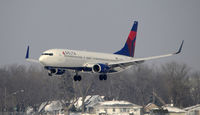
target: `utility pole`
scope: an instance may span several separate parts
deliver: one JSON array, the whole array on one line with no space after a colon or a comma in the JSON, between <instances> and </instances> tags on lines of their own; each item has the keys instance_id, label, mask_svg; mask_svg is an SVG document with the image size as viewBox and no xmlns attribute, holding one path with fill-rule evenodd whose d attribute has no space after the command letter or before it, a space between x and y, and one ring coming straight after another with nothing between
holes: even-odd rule
<instances>
[{"instance_id":1,"label":"utility pole","mask_svg":"<svg viewBox=\"0 0 200 115\"><path fill-rule=\"evenodd\" d=\"M153 92L153 95L164 105L166 105L165 101L160 97L158 96L156 92Z\"/></svg>"},{"instance_id":2,"label":"utility pole","mask_svg":"<svg viewBox=\"0 0 200 115\"><path fill-rule=\"evenodd\" d=\"M4 87L4 112L8 111L7 110L7 98L9 98L11 96L15 95L19 93L23 93L25 91L23 89L19 90L7 95L7 89L8 88Z\"/></svg>"},{"instance_id":3,"label":"utility pole","mask_svg":"<svg viewBox=\"0 0 200 115\"><path fill-rule=\"evenodd\" d=\"M4 89L4 111L7 111L7 104L6 100L7 96L6 98L7 94L6 95L7 91L6 86Z\"/></svg>"},{"instance_id":4,"label":"utility pole","mask_svg":"<svg viewBox=\"0 0 200 115\"><path fill-rule=\"evenodd\" d=\"M153 103L154 105L155 103L155 99L154 92L155 94L155 89L153 87L153 98L152 96L153 100L152 99Z\"/></svg>"}]
</instances>

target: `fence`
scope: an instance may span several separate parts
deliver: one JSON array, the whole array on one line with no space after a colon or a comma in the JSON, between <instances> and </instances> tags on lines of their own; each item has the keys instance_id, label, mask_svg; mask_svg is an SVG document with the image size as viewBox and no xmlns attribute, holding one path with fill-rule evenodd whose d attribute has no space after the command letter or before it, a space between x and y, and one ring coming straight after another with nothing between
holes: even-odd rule
<instances>
[{"instance_id":1,"label":"fence","mask_svg":"<svg viewBox=\"0 0 200 115\"><path fill-rule=\"evenodd\" d=\"M0 112L0 115L61 115L63 114L53 113L41 113L43 114L39 113L41 114L37 113L28 114L24 112Z\"/></svg>"},{"instance_id":2,"label":"fence","mask_svg":"<svg viewBox=\"0 0 200 115\"><path fill-rule=\"evenodd\" d=\"M0 112L0 115L65 115L62 113L55 112L47 113L36 113L28 114L24 112ZM70 115L96 115L94 114L87 114L75 113L71 112Z\"/></svg>"},{"instance_id":3,"label":"fence","mask_svg":"<svg viewBox=\"0 0 200 115\"><path fill-rule=\"evenodd\" d=\"M26 113L22 112L0 112L0 115L26 115Z\"/></svg>"},{"instance_id":4,"label":"fence","mask_svg":"<svg viewBox=\"0 0 200 115\"><path fill-rule=\"evenodd\" d=\"M36 113L28 114L24 112L0 112L0 115L65 115L57 112L47 113ZM81 113L70 113L70 115L81 115Z\"/></svg>"}]
</instances>

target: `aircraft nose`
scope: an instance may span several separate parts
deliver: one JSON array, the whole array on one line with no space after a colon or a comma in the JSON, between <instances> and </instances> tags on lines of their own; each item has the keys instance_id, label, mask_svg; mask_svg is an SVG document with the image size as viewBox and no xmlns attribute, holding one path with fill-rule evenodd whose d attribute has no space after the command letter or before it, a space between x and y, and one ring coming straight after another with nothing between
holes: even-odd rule
<instances>
[{"instance_id":1,"label":"aircraft nose","mask_svg":"<svg viewBox=\"0 0 200 115\"><path fill-rule=\"evenodd\" d=\"M40 56L39 61L40 63L44 64L44 56Z\"/></svg>"}]
</instances>

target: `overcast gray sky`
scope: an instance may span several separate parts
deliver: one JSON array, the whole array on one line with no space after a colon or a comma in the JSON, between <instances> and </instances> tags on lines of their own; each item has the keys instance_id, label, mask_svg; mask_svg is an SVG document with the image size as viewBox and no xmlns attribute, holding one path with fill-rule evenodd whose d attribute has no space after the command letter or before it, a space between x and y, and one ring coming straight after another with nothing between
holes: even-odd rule
<instances>
[{"instance_id":1,"label":"overcast gray sky","mask_svg":"<svg viewBox=\"0 0 200 115\"><path fill-rule=\"evenodd\" d=\"M200 48L200 21L200 0L0 0L0 66L16 63L19 64L26 64L24 59L27 45L30 45L30 56L37 59L43 51L53 48L64 48L103 52L112 53L122 48L126 40L134 20L139 20L135 57L144 57L170 53L176 51L180 45L182 40L185 40L182 54L175 56L162 59L153 60L146 63L158 65L168 62L175 61L187 64L195 70L200 70L200 56L199 52Z\"/></svg>"}]
</instances>

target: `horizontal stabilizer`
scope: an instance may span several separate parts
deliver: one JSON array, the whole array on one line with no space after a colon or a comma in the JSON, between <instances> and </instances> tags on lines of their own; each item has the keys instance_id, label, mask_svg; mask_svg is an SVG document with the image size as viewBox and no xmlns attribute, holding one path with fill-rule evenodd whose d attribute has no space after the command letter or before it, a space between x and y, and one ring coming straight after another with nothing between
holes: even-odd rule
<instances>
[{"instance_id":1,"label":"horizontal stabilizer","mask_svg":"<svg viewBox=\"0 0 200 115\"><path fill-rule=\"evenodd\" d=\"M25 57L26 61L30 62L39 63L39 61L34 59L30 59L29 56L29 46L27 47L26 56Z\"/></svg>"}]
</instances>

